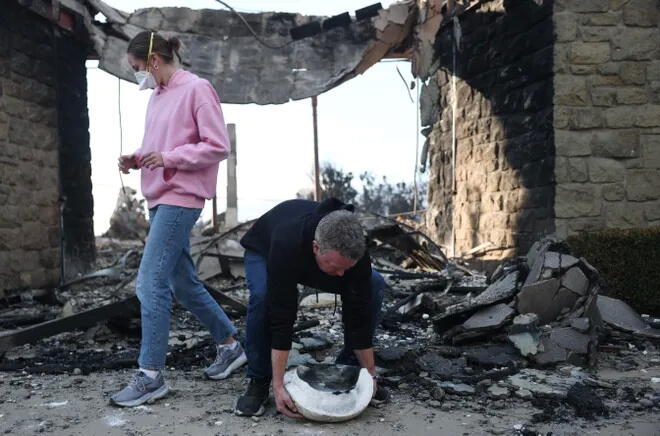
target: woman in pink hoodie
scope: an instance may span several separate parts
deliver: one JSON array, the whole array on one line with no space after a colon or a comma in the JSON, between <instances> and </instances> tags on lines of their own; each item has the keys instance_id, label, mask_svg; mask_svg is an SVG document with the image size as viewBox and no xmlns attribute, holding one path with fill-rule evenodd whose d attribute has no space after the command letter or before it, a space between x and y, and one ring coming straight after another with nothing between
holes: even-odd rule
<instances>
[{"instance_id":1,"label":"woman in pink hoodie","mask_svg":"<svg viewBox=\"0 0 660 436\"><path fill-rule=\"evenodd\" d=\"M180 42L175 38L166 39L157 33L146 31L134 37L128 45L127 60L134 71L140 89L154 89L147 107L144 137L141 146L134 154L119 156L119 169L126 174L131 169L140 169L142 192L148 203L150 219L150 230L138 272L136 291L141 304L142 336L138 371L126 387L111 397L111 403L122 406L136 406L165 396L168 390L162 374L166 358L172 297L193 313L209 330L217 345L217 359L204 373L210 379L223 379L247 361L242 346L233 338L237 331L222 309L206 290L198 278L190 252L190 231L199 217L205 201L215 195L219 162L227 157L230 146L218 95L208 81L179 68L173 56L179 57Z\"/></svg>"}]
</instances>

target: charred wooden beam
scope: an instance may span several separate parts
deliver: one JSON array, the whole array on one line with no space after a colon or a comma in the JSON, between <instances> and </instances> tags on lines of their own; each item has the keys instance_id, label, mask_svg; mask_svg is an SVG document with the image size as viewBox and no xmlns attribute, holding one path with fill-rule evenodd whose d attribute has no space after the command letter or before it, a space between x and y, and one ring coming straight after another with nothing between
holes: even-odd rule
<instances>
[{"instance_id":1,"label":"charred wooden beam","mask_svg":"<svg viewBox=\"0 0 660 436\"><path fill-rule=\"evenodd\" d=\"M136 295L122 300L96 308L77 313L73 315L62 318L44 322L37 325L14 331L0 333L0 354L14 347L32 342L64 332L91 326L99 322L102 322L111 317L126 312L139 310L139 302Z\"/></svg>"},{"instance_id":2,"label":"charred wooden beam","mask_svg":"<svg viewBox=\"0 0 660 436\"><path fill-rule=\"evenodd\" d=\"M211 295L219 304L228 306L232 308L237 314L241 316L247 314L247 309L246 305L239 301L229 296L226 293L222 292L233 289L239 289L245 287L245 285L239 285L228 288L223 289L223 291L214 288L209 284L205 282L202 282L206 289Z\"/></svg>"},{"instance_id":3,"label":"charred wooden beam","mask_svg":"<svg viewBox=\"0 0 660 436\"><path fill-rule=\"evenodd\" d=\"M317 319L311 319L313 320L308 320L302 321L294 326L293 328L293 332L297 332L301 331L320 325L320 321Z\"/></svg>"}]
</instances>

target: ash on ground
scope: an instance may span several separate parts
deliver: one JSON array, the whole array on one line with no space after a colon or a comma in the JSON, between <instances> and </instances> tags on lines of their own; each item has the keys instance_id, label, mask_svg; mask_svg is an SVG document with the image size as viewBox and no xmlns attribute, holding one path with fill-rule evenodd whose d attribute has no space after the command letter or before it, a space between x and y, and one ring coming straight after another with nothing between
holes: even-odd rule
<instances>
[{"instance_id":1,"label":"ash on ground","mask_svg":"<svg viewBox=\"0 0 660 436\"><path fill-rule=\"evenodd\" d=\"M7 434L46 432L65 434L144 434L165 431L175 434L217 434L322 432L328 434L360 434L408 432L414 434L573 434L596 430L603 434L658 434L660 403L660 339L656 318L639 316L623 302L598 295L605 284L587 260L573 257L564 242L551 238L542 239L524 256L502 265L491 277L469 269L456 259L447 259L414 237L401 245L401 234L380 226L368 229L375 267L386 277L387 286L381 320L375 338L376 357L383 383L393 392L393 403L370 409L358 419L338 426L295 422L276 413L272 404L263 418L250 420L231 415L232 403L244 389L244 369L221 384L203 380L200 372L213 360L215 351L210 336L191 314L175 304L172 315L166 377L174 387L172 395L155 404L131 410L113 409L106 400L127 381L136 365L140 333L139 310L117 314L90 327L68 331L7 350L0 361L0 428ZM142 245L140 241L123 241L99 238L99 274L50 292L24 290L7 299L0 311L0 326L5 334L134 296L134 281ZM344 343L340 301L335 309L335 296L300 287L301 302L289 365L332 362ZM248 294L240 269L239 253L231 252L224 263L200 265L210 275L206 284L245 305ZM230 236L234 244L207 237L194 243L200 254L236 247L240 233ZM246 320L235 307L229 312L242 336Z\"/></svg>"}]
</instances>

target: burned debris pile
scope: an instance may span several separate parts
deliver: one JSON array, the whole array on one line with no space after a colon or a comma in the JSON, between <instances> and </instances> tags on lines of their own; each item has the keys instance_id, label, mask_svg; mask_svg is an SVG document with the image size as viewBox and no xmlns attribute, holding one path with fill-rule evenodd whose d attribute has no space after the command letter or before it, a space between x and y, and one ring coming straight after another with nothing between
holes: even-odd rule
<instances>
[{"instance_id":1,"label":"burned debris pile","mask_svg":"<svg viewBox=\"0 0 660 436\"><path fill-rule=\"evenodd\" d=\"M527 254L500 265L490 277L471 269L460 259L451 259L411 222L366 214L363 218L373 265L386 279L386 294L375 341L377 363L389 388L438 409L499 410L509 402L521 401L538 410L531 422L561 421L575 417L596 418L614 413L612 401L630 405L632 409L660 407L660 385L638 377L619 382L599 378L595 369L605 367L621 371L640 371L660 365L658 320L641 316L622 301L598 295L606 284L586 259L574 257L566 243L549 236L537 242ZM135 295L135 279L143 245L130 231L129 241L104 237L97 240L99 270L50 290L24 290L9 294L0 303L0 371L23 371L27 373L80 374L134 367L138 352L140 331L139 304ZM243 250L238 241L251 224L247 222L212 236L194 235L190 249L205 286L243 332L248 295L242 262ZM340 304L335 312L335 296L300 287L299 313L288 367L333 362L343 340ZM205 367L215 356L212 341L191 314L175 305L171 324L167 367L188 371Z\"/></svg>"},{"instance_id":2,"label":"burned debris pile","mask_svg":"<svg viewBox=\"0 0 660 436\"><path fill-rule=\"evenodd\" d=\"M386 246L414 252L399 241L385 243L383 235L392 232L370 231L371 241L384 242L374 250L380 254L373 262L388 279L395 302L389 303L381 325L393 337L407 335L404 341L380 341L376 362L387 371L384 382L398 389L411 389L415 398L444 411L475 406L490 410L503 408L502 399L524 401L541 410L532 417L532 423L567 420L576 416L591 419L609 415L613 400L628 402L639 408L660 406L659 388L649 388L649 382L640 380L642 388L626 387L637 393L630 397L615 383L602 380L595 374L597 368L611 365L629 370L658 365L657 329L653 327L654 318L640 316L622 301L598 295L605 284L598 273L586 259L574 257L566 243L553 237L547 237L535 243L528 254L500 265L487 281L485 276L463 267L455 260L445 259L442 269L434 271L428 265L414 264L412 256L395 258L392 253L387 254ZM416 267L414 271L397 269L396 264ZM427 328L426 336L412 330L416 327Z\"/></svg>"},{"instance_id":3,"label":"burned debris pile","mask_svg":"<svg viewBox=\"0 0 660 436\"><path fill-rule=\"evenodd\" d=\"M573 257L565 244L552 238L547 238L535 243L528 255L497 269L491 278L491 283L485 291L471 298L445 308L443 312L433 317L434 324L444 342L458 344L483 338L508 340L526 358L537 365L545 365L565 362L576 365L585 365L594 361L601 319L597 306L598 292L601 285L597 271L585 260Z\"/></svg>"}]
</instances>

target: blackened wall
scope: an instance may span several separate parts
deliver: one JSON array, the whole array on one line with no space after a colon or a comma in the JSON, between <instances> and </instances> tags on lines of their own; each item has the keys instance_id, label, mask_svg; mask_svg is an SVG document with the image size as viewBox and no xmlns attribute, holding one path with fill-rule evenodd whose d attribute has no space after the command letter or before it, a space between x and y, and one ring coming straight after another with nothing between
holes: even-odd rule
<instances>
[{"instance_id":1,"label":"blackened wall","mask_svg":"<svg viewBox=\"0 0 660 436\"><path fill-rule=\"evenodd\" d=\"M91 177L91 155L89 143L89 122L87 104L87 87L85 62L87 55L86 45L79 39L61 33L60 37L56 38L57 49L58 119L60 146L60 175L63 204L63 222L65 263L64 267L65 279L71 278L80 272L86 271L95 260L95 240L93 230L93 203Z\"/></svg>"},{"instance_id":2,"label":"blackened wall","mask_svg":"<svg viewBox=\"0 0 660 436\"><path fill-rule=\"evenodd\" d=\"M552 2L545 2L541 7L532 1L511 1L497 0L484 3L460 16L458 29L450 22L439 31L433 48L435 57L429 81L422 91L422 120L428 126L430 171L429 190L429 206L426 218L427 228L434 238L444 244L450 253L458 256L481 243L492 242L494 249L484 256L483 260L497 260L526 250L539 236L554 231L554 149L553 126L553 45ZM456 137L455 169L452 141Z\"/></svg>"}]
</instances>

